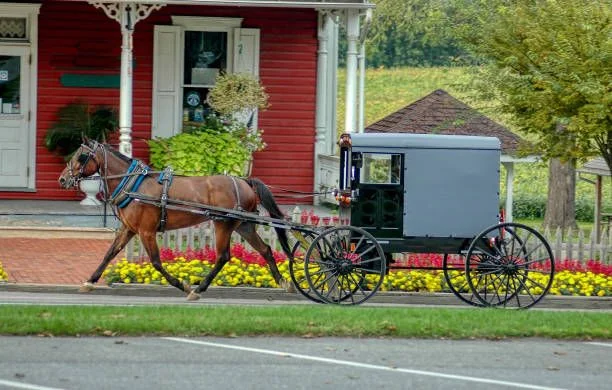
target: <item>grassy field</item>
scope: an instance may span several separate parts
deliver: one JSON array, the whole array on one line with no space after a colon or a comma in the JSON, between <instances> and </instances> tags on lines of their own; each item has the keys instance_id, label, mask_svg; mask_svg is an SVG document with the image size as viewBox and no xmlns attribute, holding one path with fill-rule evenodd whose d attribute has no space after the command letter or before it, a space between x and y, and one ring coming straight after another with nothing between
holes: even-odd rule
<instances>
[{"instance_id":1,"label":"grassy field","mask_svg":"<svg viewBox=\"0 0 612 390\"><path fill-rule=\"evenodd\" d=\"M501 124L508 126L503 117L496 112L494 104L477 100L470 91L469 86L470 74L468 68L456 67L416 68L406 67L389 69L367 69L366 74L366 85L365 98L366 102L365 117L366 126L429 94L437 89L443 89L458 99L473 107ZM519 194L546 199L548 186L547 182L548 172L546 163L523 163L515 165L515 197ZM593 206L595 196L593 184L578 179L577 183L576 198ZM345 89L344 91L345 75L341 70L339 74L338 123L339 135L344 129ZM604 182L604 212L612 212L612 200L605 194L612 194L611 180L607 179ZM505 170L502 169L501 194L501 199L505 199ZM589 223L583 223L585 227L590 228Z\"/></svg>"},{"instance_id":2,"label":"grassy field","mask_svg":"<svg viewBox=\"0 0 612 390\"><path fill-rule=\"evenodd\" d=\"M612 312L528 311L500 310L491 309L403 308L312 306L297 305L260 307L248 306L202 306L187 305L181 306L138 307L14 306L0 306L0 335L76 336L83 335L106 336L166 335L193 336L242 336L269 335L314 337L335 336L346 337L451 338L455 339L484 338L542 337L556 339L612 339Z\"/></svg>"}]
</instances>

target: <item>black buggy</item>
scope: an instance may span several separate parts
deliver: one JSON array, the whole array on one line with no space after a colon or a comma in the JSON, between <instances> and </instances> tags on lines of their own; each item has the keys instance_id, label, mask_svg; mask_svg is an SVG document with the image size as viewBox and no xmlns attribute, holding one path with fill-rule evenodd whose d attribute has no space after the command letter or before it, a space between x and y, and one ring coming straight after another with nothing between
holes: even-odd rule
<instances>
[{"instance_id":1,"label":"black buggy","mask_svg":"<svg viewBox=\"0 0 612 390\"><path fill-rule=\"evenodd\" d=\"M359 304L372 297L381 286L396 253L443 253L442 266L409 267L421 269L441 270L445 276L443 290L451 292L470 305L528 308L542 299L550 289L554 274L554 259L550 247L542 235L532 228L521 224L500 222L499 192L500 143L497 138L411 134L379 134L344 134L340 141L340 180L336 198L339 203L340 225L320 231L291 227L298 240L294 248L294 258L290 260L290 273L296 287L303 295L316 302L340 304Z\"/></svg>"}]
</instances>

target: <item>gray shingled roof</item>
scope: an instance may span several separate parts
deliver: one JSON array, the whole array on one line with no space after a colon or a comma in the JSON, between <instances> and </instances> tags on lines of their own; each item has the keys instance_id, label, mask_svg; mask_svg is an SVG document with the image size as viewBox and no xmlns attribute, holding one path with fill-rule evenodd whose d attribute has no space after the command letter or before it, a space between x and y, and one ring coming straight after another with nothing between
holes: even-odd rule
<instances>
[{"instance_id":1,"label":"gray shingled roof","mask_svg":"<svg viewBox=\"0 0 612 390\"><path fill-rule=\"evenodd\" d=\"M431 134L488 136L497 137L501 142L502 153L506 155L515 155L520 144L526 142L505 127L495 122L464 103L458 100L443 90L439 89L409 105L366 127L364 132L373 133L408 133Z\"/></svg>"},{"instance_id":2,"label":"gray shingled roof","mask_svg":"<svg viewBox=\"0 0 612 390\"><path fill-rule=\"evenodd\" d=\"M610 170L605 160L601 157L597 157L585 163L582 168L578 169L579 172L593 174L603 176L611 176Z\"/></svg>"}]
</instances>

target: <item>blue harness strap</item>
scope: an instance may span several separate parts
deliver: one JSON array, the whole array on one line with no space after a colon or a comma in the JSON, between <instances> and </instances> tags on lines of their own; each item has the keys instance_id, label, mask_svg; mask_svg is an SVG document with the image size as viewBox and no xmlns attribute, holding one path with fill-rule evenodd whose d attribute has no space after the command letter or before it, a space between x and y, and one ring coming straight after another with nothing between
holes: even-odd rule
<instances>
[{"instance_id":1,"label":"blue harness strap","mask_svg":"<svg viewBox=\"0 0 612 390\"><path fill-rule=\"evenodd\" d=\"M147 165L138 160L133 160L126 174L111 195L111 203L115 205L119 208L125 208L134 199L130 196L126 192L136 192L148 174L150 169Z\"/></svg>"}]
</instances>

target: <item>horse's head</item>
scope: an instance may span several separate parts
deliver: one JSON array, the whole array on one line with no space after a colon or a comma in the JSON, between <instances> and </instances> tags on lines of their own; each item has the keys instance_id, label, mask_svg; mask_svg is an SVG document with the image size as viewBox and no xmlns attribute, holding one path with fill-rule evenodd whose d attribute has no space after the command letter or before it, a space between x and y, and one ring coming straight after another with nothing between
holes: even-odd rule
<instances>
[{"instance_id":1,"label":"horse's head","mask_svg":"<svg viewBox=\"0 0 612 390\"><path fill-rule=\"evenodd\" d=\"M98 155L99 149L103 149L103 145L95 141L85 139L83 143L68 162L66 166L59 176L58 182L62 188L69 188L78 184L78 183L82 178L90 176L98 172L101 166Z\"/></svg>"}]
</instances>

